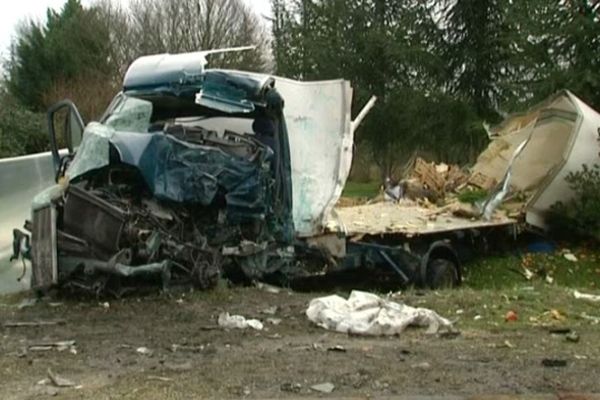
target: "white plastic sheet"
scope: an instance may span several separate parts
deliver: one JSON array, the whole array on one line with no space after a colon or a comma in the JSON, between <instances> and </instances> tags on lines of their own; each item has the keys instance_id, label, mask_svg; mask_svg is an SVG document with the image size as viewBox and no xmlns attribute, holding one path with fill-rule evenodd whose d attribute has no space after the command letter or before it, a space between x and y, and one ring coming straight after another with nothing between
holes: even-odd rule
<instances>
[{"instance_id":1,"label":"white plastic sheet","mask_svg":"<svg viewBox=\"0 0 600 400\"><path fill-rule=\"evenodd\" d=\"M441 330L452 330L452 323L431 310L423 308L416 308L384 299L374 294L360 291L353 291L347 300L337 295L312 299L306 312L307 318L322 328L339 332L364 335L396 335L401 333L409 326L427 327L427 333L433 334Z\"/></svg>"},{"instance_id":2,"label":"white plastic sheet","mask_svg":"<svg viewBox=\"0 0 600 400\"><path fill-rule=\"evenodd\" d=\"M240 315L230 315L229 313L225 312L219 315L218 320L218 325L226 329L244 329L251 328L257 330L262 330L264 326L262 322L256 319L247 319Z\"/></svg>"}]
</instances>

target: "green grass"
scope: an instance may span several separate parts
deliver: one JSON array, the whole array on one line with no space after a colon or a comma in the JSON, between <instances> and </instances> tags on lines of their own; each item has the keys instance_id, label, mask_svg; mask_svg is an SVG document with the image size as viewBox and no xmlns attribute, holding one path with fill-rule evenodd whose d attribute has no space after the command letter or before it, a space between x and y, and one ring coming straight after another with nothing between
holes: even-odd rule
<instances>
[{"instance_id":1,"label":"green grass","mask_svg":"<svg viewBox=\"0 0 600 400\"><path fill-rule=\"evenodd\" d=\"M572 252L579 258L577 262L567 261L561 252L546 254L523 254L522 256L486 257L465 266L465 285L475 289L504 289L527 285L538 284L560 286L571 288L590 289L600 288L600 252L581 248ZM522 275L526 268L535 275L529 280Z\"/></svg>"},{"instance_id":2,"label":"green grass","mask_svg":"<svg viewBox=\"0 0 600 400\"><path fill-rule=\"evenodd\" d=\"M474 190L466 190L458 194L458 199L460 202L474 204L478 202L486 199L489 195L488 191L480 189Z\"/></svg>"},{"instance_id":3,"label":"green grass","mask_svg":"<svg viewBox=\"0 0 600 400\"><path fill-rule=\"evenodd\" d=\"M600 317L598 310L598 303L575 299L573 295L573 289L559 286L551 286L538 283L533 285L523 285L501 290L477 290L466 287L427 293L419 295L409 291L403 295L403 300L412 306L430 308L446 318L459 321L457 327L462 330L467 329L524 332L523 328L537 326L564 326L576 329L583 326L589 327L593 323L584 316ZM512 323L504 322L507 311L517 312L518 320Z\"/></svg>"},{"instance_id":4,"label":"green grass","mask_svg":"<svg viewBox=\"0 0 600 400\"><path fill-rule=\"evenodd\" d=\"M346 197L361 198L368 198L375 197L379 192L380 184L376 182L370 182L366 183L360 182L354 182L348 181L345 186L343 191L342 196Z\"/></svg>"}]
</instances>

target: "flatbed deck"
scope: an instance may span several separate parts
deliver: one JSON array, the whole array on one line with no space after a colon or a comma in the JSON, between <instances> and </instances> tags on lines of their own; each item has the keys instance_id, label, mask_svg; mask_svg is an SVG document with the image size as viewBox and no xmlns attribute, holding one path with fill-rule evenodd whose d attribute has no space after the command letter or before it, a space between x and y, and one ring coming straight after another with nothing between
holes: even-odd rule
<instances>
[{"instance_id":1,"label":"flatbed deck","mask_svg":"<svg viewBox=\"0 0 600 400\"><path fill-rule=\"evenodd\" d=\"M409 237L461 230L515 225L517 221L500 214L495 215L489 222L482 219L471 219L454 216L450 210L444 211L435 208L427 208L411 202L390 203L386 202L377 203L350 207L336 208L337 220L333 218L328 222L327 229L332 232L337 231L343 231L349 236L391 234L402 234Z\"/></svg>"}]
</instances>

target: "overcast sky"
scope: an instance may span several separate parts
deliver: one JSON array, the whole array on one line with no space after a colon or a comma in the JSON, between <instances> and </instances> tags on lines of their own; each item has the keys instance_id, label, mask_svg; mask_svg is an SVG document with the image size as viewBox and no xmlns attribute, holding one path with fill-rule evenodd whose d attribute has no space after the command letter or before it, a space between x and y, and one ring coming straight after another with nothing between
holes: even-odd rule
<instances>
[{"instance_id":1,"label":"overcast sky","mask_svg":"<svg viewBox=\"0 0 600 400\"><path fill-rule=\"evenodd\" d=\"M66 0L20 0L10 1L4 0L4 5L0 13L0 56L4 59L8 54L11 39L19 22L29 19L40 21L45 18L46 10L48 8L60 9ZM270 0L243 0L254 7L260 14L270 15ZM82 4L89 5L94 0L81 0ZM117 0L123 3L128 3L128 0Z\"/></svg>"}]
</instances>

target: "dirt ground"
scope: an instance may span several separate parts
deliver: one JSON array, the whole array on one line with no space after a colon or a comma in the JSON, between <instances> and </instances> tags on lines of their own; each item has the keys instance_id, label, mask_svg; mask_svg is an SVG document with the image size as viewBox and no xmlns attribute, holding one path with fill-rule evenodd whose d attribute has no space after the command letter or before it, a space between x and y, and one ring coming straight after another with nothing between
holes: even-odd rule
<instances>
[{"instance_id":1,"label":"dirt ground","mask_svg":"<svg viewBox=\"0 0 600 400\"><path fill-rule=\"evenodd\" d=\"M355 337L327 331L311 324L304 315L308 302L320 293L267 292L256 288L220 288L210 292L149 296L104 302L49 299L32 306L19 308L24 296L0 297L0 370L2 399L29 399L53 396L63 399L110 399L114 398L137 399L340 397L368 398L401 395L521 394L569 392L600 392L600 384L597 373L600 369L600 326L585 318L599 314L598 305L573 299L571 290L555 287L525 287L499 291L478 291L467 289L420 293L412 291L395 296L396 300L433 309L454 321L461 334L453 338L427 334L421 329L410 329L398 337ZM242 330L225 331L217 327L216 318L222 310L266 321L264 331ZM64 350L33 350L29 346L74 339L75 347ZM59 388L39 382L47 378L49 371L73 382L77 387ZM63 320L64 324L36 327L7 327L6 323ZM550 330L560 327L576 330L580 339L577 343L567 341L564 334L551 334ZM334 392L325 395L312 390L310 386L326 382L334 384ZM565 360L566 367L548 367L541 364L545 358ZM507 310L517 311L518 321L510 323L503 321ZM279 326L266 322L267 317L281 319ZM342 346L343 351L330 351L334 346Z\"/></svg>"}]
</instances>

